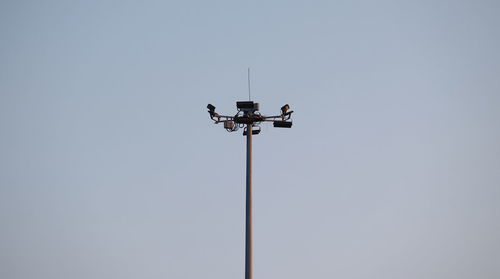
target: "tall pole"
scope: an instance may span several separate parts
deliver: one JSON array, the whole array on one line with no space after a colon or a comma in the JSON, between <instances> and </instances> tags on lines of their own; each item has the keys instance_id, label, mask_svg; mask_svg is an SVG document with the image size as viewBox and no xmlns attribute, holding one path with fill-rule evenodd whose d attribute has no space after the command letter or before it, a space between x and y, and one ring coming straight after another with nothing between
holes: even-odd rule
<instances>
[{"instance_id":1,"label":"tall pole","mask_svg":"<svg viewBox=\"0 0 500 279\"><path fill-rule=\"evenodd\" d=\"M247 124L247 158L246 165L247 163L246 176L246 228L245 251L245 279L253 279L253 263L252 230L252 134L253 124Z\"/></svg>"},{"instance_id":2,"label":"tall pole","mask_svg":"<svg viewBox=\"0 0 500 279\"><path fill-rule=\"evenodd\" d=\"M206 105L211 119L217 124L224 123L225 130L232 132L236 131L246 125L246 129L242 135L247 137L246 175L246 203L245 238L245 279L253 279L253 240L252 217L252 134L258 135L261 130L259 124L263 122L273 122L273 126L279 128L291 128L292 124L291 117L293 111L289 111L289 105L287 104L281 107L281 114L273 116L265 116L259 113L259 104L249 100L249 101L239 101L235 103L238 110L237 114L233 116L221 115L215 112L216 107L211 104ZM255 123L257 129L254 132L253 127ZM250 86L249 88L249 98L250 100Z\"/></svg>"}]
</instances>

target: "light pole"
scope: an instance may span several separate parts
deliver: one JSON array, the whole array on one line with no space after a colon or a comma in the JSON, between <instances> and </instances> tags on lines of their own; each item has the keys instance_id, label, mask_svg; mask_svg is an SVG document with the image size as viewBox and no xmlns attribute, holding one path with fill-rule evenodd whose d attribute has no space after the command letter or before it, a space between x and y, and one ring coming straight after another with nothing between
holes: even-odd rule
<instances>
[{"instance_id":1,"label":"light pole","mask_svg":"<svg viewBox=\"0 0 500 279\"><path fill-rule=\"evenodd\" d=\"M211 118L216 124L223 123L226 130L230 132L236 131L240 128L244 128L243 135L247 137L246 179L246 208L245 253L245 279L253 279L253 248L252 215L252 135L258 135L261 130L259 126L261 122L273 122L274 127L283 128L291 128L292 122L290 119L293 111L289 111L289 105L287 104L281 107L281 114L273 116L265 116L260 114L259 109L259 104L252 101L237 101L237 113L233 116L218 115L215 111L215 106L208 104L207 107Z\"/></svg>"}]
</instances>

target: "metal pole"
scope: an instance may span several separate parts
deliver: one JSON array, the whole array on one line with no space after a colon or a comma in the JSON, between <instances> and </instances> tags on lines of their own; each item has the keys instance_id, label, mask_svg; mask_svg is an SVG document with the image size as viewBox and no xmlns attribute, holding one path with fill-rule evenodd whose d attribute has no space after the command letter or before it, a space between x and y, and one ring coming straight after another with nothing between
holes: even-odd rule
<instances>
[{"instance_id":1,"label":"metal pole","mask_svg":"<svg viewBox=\"0 0 500 279\"><path fill-rule=\"evenodd\" d=\"M215 112L215 106L208 104L207 107L210 117L216 124L220 123L224 123L224 127L227 131L232 132L236 131L246 125L243 135L247 137L246 182L245 237L245 279L253 279L253 235L252 204L252 148L253 124L259 125L262 122L273 122L273 127L284 128L291 128L292 124L291 117L293 111L289 111L289 105L287 104L281 107L281 115L267 116L262 115L258 112L259 108L259 104L250 100L248 101L239 101L235 103L238 111L236 115L232 116L220 115ZM247 75L250 81L250 68ZM259 130L256 130L256 134L261 131L258 125ZM249 100L250 98L250 83L249 84Z\"/></svg>"},{"instance_id":2,"label":"metal pole","mask_svg":"<svg viewBox=\"0 0 500 279\"><path fill-rule=\"evenodd\" d=\"M253 263L252 230L252 132L253 124L247 124L247 156L246 185L246 228L245 251L245 279L253 279Z\"/></svg>"}]
</instances>

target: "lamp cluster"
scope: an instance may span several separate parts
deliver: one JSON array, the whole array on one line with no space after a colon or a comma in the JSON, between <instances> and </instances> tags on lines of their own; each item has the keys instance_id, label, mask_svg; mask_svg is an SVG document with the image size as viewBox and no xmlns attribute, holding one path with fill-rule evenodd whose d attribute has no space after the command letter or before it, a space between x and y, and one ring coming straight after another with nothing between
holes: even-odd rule
<instances>
[{"instance_id":1,"label":"lamp cluster","mask_svg":"<svg viewBox=\"0 0 500 279\"><path fill-rule=\"evenodd\" d=\"M261 130L259 126L261 122L273 122L273 126L279 128L291 128L292 124L291 117L292 111L289 110L290 108L288 104L281 107L281 114L272 116L264 116L259 111L259 104L252 101L236 101L237 112L235 116L230 116L220 115L214 111L216 107L211 104L206 105L211 119L217 124L222 122L226 130L230 132L236 131L240 128L244 128L243 135L247 135L247 129L244 124L250 124L252 127L252 134L259 134Z\"/></svg>"}]
</instances>

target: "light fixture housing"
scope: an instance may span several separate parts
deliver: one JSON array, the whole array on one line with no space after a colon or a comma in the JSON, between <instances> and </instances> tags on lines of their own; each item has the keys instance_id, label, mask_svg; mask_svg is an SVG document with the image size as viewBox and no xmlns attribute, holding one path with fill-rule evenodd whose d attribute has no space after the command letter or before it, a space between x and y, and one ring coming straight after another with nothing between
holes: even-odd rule
<instances>
[{"instance_id":1,"label":"light fixture housing","mask_svg":"<svg viewBox=\"0 0 500 279\"><path fill-rule=\"evenodd\" d=\"M234 129L235 125L234 121L227 121L225 122L224 123L224 128L226 129L230 129L230 130Z\"/></svg>"},{"instance_id":2,"label":"light fixture housing","mask_svg":"<svg viewBox=\"0 0 500 279\"><path fill-rule=\"evenodd\" d=\"M289 109L290 108L288 104L285 104L285 105L281 107L282 114L286 114L286 113Z\"/></svg>"},{"instance_id":3,"label":"light fixture housing","mask_svg":"<svg viewBox=\"0 0 500 279\"><path fill-rule=\"evenodd\" d=\"M273 126L277 128L291 128L292 126L292 122L290 121L273 121Z\"/></svg>"},{"instance_id":4,"label":"light fixture housing","mask_svg":"<svg viewBox=\"0 0 500 279\"><path fill-rule=\"evenodd\" d=\"M253 109L254 107L254 102L252 101L238 101L236 102L237 108L238 109Z\"/></svg>"},{"instance_id":5,"label":"light fixture housing","mask_svg":"<svg viewBox=\"0 0 500 279\"><path fill-rule=\"evenodd\" d=\"M237 104L237 109L244 112L252 112L252 113L259 110L259 103L255 103L252 101L238 101Z\"/></svg>"},{"instance_id":6,"label":"light fixture housing","mask_svg":"<svg viewBox=\"0 0 500 279\"><path fill-rule=\"evenodd\" d=\"M259 134L261 130L259 129L255 129L253 130L252 131L252 135L257 135ZM243 132L243 135L246 136L248 135L246 128Z\"/></svg>"}]
</instances>

